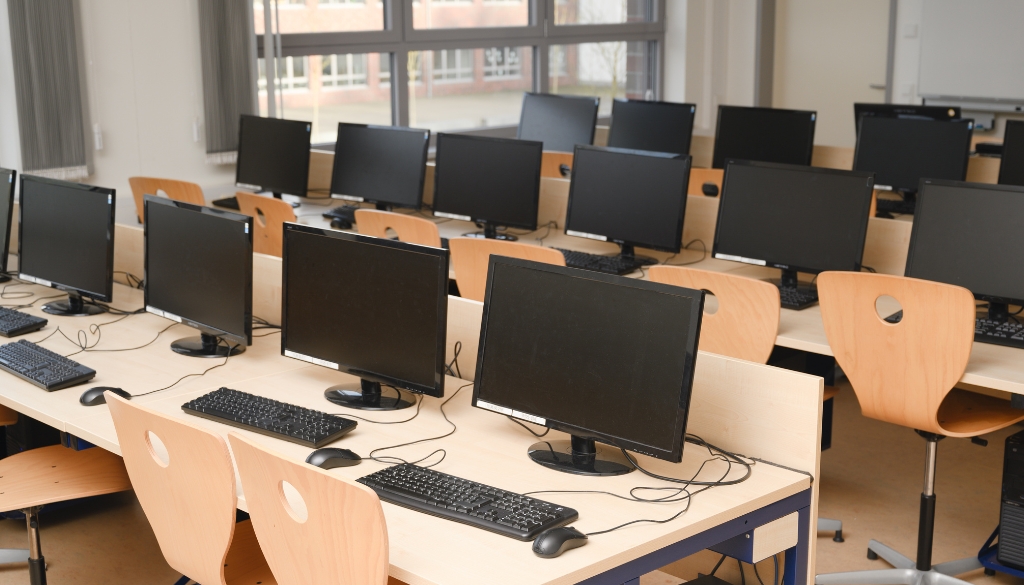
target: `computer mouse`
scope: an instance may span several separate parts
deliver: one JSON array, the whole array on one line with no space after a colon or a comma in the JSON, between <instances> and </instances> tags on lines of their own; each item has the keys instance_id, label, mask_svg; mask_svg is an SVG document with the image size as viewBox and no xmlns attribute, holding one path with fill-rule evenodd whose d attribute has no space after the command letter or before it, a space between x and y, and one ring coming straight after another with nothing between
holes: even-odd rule
<instances>
[{"instance_id":1,"label":"computer mouse","mask_svg":"<svg viewBox=\"0 0 1024 585\"><path fill-rule=\"evenodd\" d=\"M102 404L106 402L104 393L108 391L128 400L132 398L131 394L119 388L102 386L87 389L80 397L80 403L85 406L94 406Z\"/></svg>"},{"instance_id":2,"label":"computer mouse","mask_svg":"<svg viewBox=\"0 0 1024 585\"><path fill-rule=\"evenodd\" d=\"M704 195L711 197L715 197L719 195L719 189L716 183L710 182L705 182L702 186L702 191Z\"/></svg>"},{"instance_id":3,"label":"computer mouse","mask_svg":"<svg viewBox=\"0 0 1024 585\"><path fill-rule=\"evenodd\" d=\"M572 527L561 527L547 530L538 535L533 544L532 549L537 556L544 558L556 558L566 551L583 546L588 543L588 537Z\"/></svg>"},{"instance_id":4,"label":"computer mouse","mask_svg":"<svg viewBox=\"0 0 1024 585\"><path fill-rule=\"evenodd\" d=\"M566 164L559 164L559 171L562 177L569 177L571 174L571 167Z\"/></svg>"},{"instance_id":5,"label":"computer mouse","mask_svg":"<svg viewBox=\"0 0 1024 585\"><path fill-rule=\"evenodd\" d=\"M343 220L339 220L335 219L330 222L330 228L338 230L345 230L352 229L353 225L352 222L347 221Z\"/></svg>"},{"instance_id":6,"label":"computer mouse","mask_svg":"<svg viewBox=\"0 0 1024 585\"><path fill-rule=\"evenodd\" d=\"M332 469L338 467L345 467L357 465L361 462L362 458L351 450L336 448L322 448L314 451L306 458L306 462L312 465L325 469Z\"/></svg>"}]
</instances>

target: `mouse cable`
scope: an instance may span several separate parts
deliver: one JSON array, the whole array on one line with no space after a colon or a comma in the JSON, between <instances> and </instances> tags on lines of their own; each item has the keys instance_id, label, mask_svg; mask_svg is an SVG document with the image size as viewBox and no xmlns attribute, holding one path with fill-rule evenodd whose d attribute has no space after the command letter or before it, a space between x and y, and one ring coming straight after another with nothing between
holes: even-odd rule
<instances>
[{"instance_id":1,"label":"mouse cable","mask_svg":"<svg viewBox=\"0 0 1024 585\"><path fill-rule=\"evenodd\" d=\"M200 377L215 369L225 366L240 344L230 345L228 353L222 363L214 365L199 373L194 373L183 376L170 385L157 389L138 394L132 394L130 398L135 398L151 394L169 389L181 383L182 381L191 377ZM218 346L222 343L227 344L222 338L218 338Z\"/></svg>"},{"instance_id":2,"label":"mouse cable","mask_svg":"<svg viewBox=\"0 0 1024 585\"><path fill-rule=\"evenodd\" d=\"M452 427L450 431L440 435L385 447L377 448L371 451L368 458L380 463L395 465L402 464L416 465L439 453L441 454L441 458L437 462L422 467L429 468L440 464L445 458L447 454L445 449L437 449L426 456L414 462L410 462L394 456L385 456L379 457L374 454L379 452L427 442L442 439L452 435L456 432L457 426L448 417L444 410L444 406L453 399L465 388L472 385L472 383L468 383L461 386L448 398L441 403L439 410L446 422Z\"/></svg>"},{"instance_id":3,"label":"mouse cable","mask_svg":"<svg viewBox=\"0 0 1024 585\"><path fill-rule=\"evenodd\" d=\"M29 291L22 291L6 292L9 287L23 286L28 283L17 278L16 276L9 273L4 273L5 276L9 276L18 281L16 282L5 285L1 291L0 289L0 299L7 300L14 300L34 297L36 293Z\"/></svg>"},{"instance_id":4,"label":"mouse cable","mask_svg":"<svg viewBox=\"0 0 1024 585\"><path fill-rule=\"evenodd\" d=\"M93 349L99 344L101 337L101 333L100 326L114 323L131 315L127 315L117 320L102 324L90 326L90 332L97 336L95 341L92 345L87 347L80 344L81 350L64 357L69 357L78 353L85 352L93 353L94 352L121 352L138 350L150 346L158 340L160 336L171 328L177 325L181 325L181 323L173 322L169 324L164 328L157 332L153 339L139 346L126 348L104 349ZM84 332L80 330L78 333L80 342Z\"/></svg>"}]
</instances>

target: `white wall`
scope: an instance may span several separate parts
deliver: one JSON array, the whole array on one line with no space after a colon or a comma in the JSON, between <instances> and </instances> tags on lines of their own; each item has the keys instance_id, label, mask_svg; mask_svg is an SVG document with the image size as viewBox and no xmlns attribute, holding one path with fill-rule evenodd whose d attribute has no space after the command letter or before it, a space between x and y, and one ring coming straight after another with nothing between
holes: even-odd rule
<instances>
[{"instance_id":1,"label":"white wall","mask_svg":"<svg viewBox=\"0 0 1024 585\"><path fill-rule=\"evenodd\" d=\"M7 0L0 0L0 167L21 170L21 164L16 99L14 81L13 60L11 45Z\"/></svg>"}]
</instances>

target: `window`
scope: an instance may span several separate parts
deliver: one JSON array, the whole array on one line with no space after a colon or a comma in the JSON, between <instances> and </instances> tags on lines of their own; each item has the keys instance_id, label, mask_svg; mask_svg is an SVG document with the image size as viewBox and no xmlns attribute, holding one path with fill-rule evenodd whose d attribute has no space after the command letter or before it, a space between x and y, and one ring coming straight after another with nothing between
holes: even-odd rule
<instances>
[{"instance_id":1,"label":"window","mask_svg":"<svg viewBox=\"0 0 1024 585\"><path fill-rule=\"evenodd\" d=\"M283 92L299 92L308 91L309 85L309 79L307 74L308 62L308 57L287 57L277 61L276 81ZM259 75L258 86L260 93L265 93L267 85L265 63L264 59L258 59Z\"/></svg>"},{"instance_id":2,"label":"window","mask_svg":"<svg viewBox=\"0 0 1024 585\"><path fill-rule=\"evenodd\" d=\"M530 3L525 0L489 0L482 3L471 0L422 0L418 5L413 4L413 28L418 29L455 29L493 27L518 27L530 25Z\"/></svg>"},{"instance_id":3,"label":"window","mask_svg":"<svg viewBox=\"0 0 1024 585\"><path fill-rule=\"evenodd\" d=\"M601 97L599 116L610 116L613 98L623 98L646 99L650 83L647 73L648 43L636 42L614 41L571 45L555 45L550 48L549 63L564 65L562 71L553 67L549 69L549 84L551 93L594 96Z\"/></svg>"},{"instance_id":4,"label":"window","mask_svg":"<svg viewBox=\"0 0 1024 585\"><path fill-rule=\"evenodd\" d=\"M495 47L484 50L484 80L493 80L520 78L522 70L520 57L518 48L511 47L499 48Z\"/></svg>"},{"instance_id":5,"label":"window","mask_svg":"<svg viewBox=\"0 0 1024 585\"><path fill-rule=\"evenodd\" d=\"M473 50L441 50L432 52L433 60L432 78L435 83L456 82L472 82L474 75Z\"/></svg>"},{"instance_id":6,"label":"window","mask_svg":"<svg viewBox=\"0 0 1024 585\"><path fill-rule=\"evenodd\" d=\"M334 55L321 57L322 64L321 83L322 88L362 88L367 87L367 54L348 54L346 55Z\"/></svg>"},{"instance_id":7,"label":"window","mask_svg":"<svg viewBox=\"0 0 1024 585\"><path fill-rule=\"evenodd\" d=\"M276 14L271 14L274 24L271 30L285 34L294 34L324 32L384 31L384 8L382 3L369 0L279 0L279 9ZM265 22L263 1L254 0L253 8L255 30L257 35L263 35ZM270 3L272 11L275 4Z\"/></svg>"},{"instance_id":8,"label":"window","mask_svg":"<svg viewBox=\"0 0 1024 585\"><path fill-rule=\"evenodd\" d=\"M361 6L367 4L366 0L318 0L318 4L322 6Z\"/></svg>"},{"instance_id":9,"label":"window","mask_svg":"<svg viewBox=\"0 0 1024 585\"><path fill-rule=\"evenodd\" d=\"M613 24L617 24L648 21L649 8L650 0L555 0L555 25Z\"/></svg>"}]
</instances>

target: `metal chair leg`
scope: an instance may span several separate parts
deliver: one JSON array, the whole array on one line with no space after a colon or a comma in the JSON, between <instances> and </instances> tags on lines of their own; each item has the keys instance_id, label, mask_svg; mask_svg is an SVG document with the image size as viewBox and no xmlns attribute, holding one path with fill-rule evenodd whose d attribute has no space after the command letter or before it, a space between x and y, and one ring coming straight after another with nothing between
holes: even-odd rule
<instances>
[{"instance_id":1,"label":"metal chair leg","mask_svg":"<svg viewBox=\"0 0 1024 585\"><path fill-rule=\"evenodd\" d=\"M21 511L25 514L28 529L29 545L29 554L28 561L30 580L31 585L46 585L46 571L45 560L41 552L41 547L39 531L38 513L42 507L33 507Z\"/></svg>"}]
</instances>

